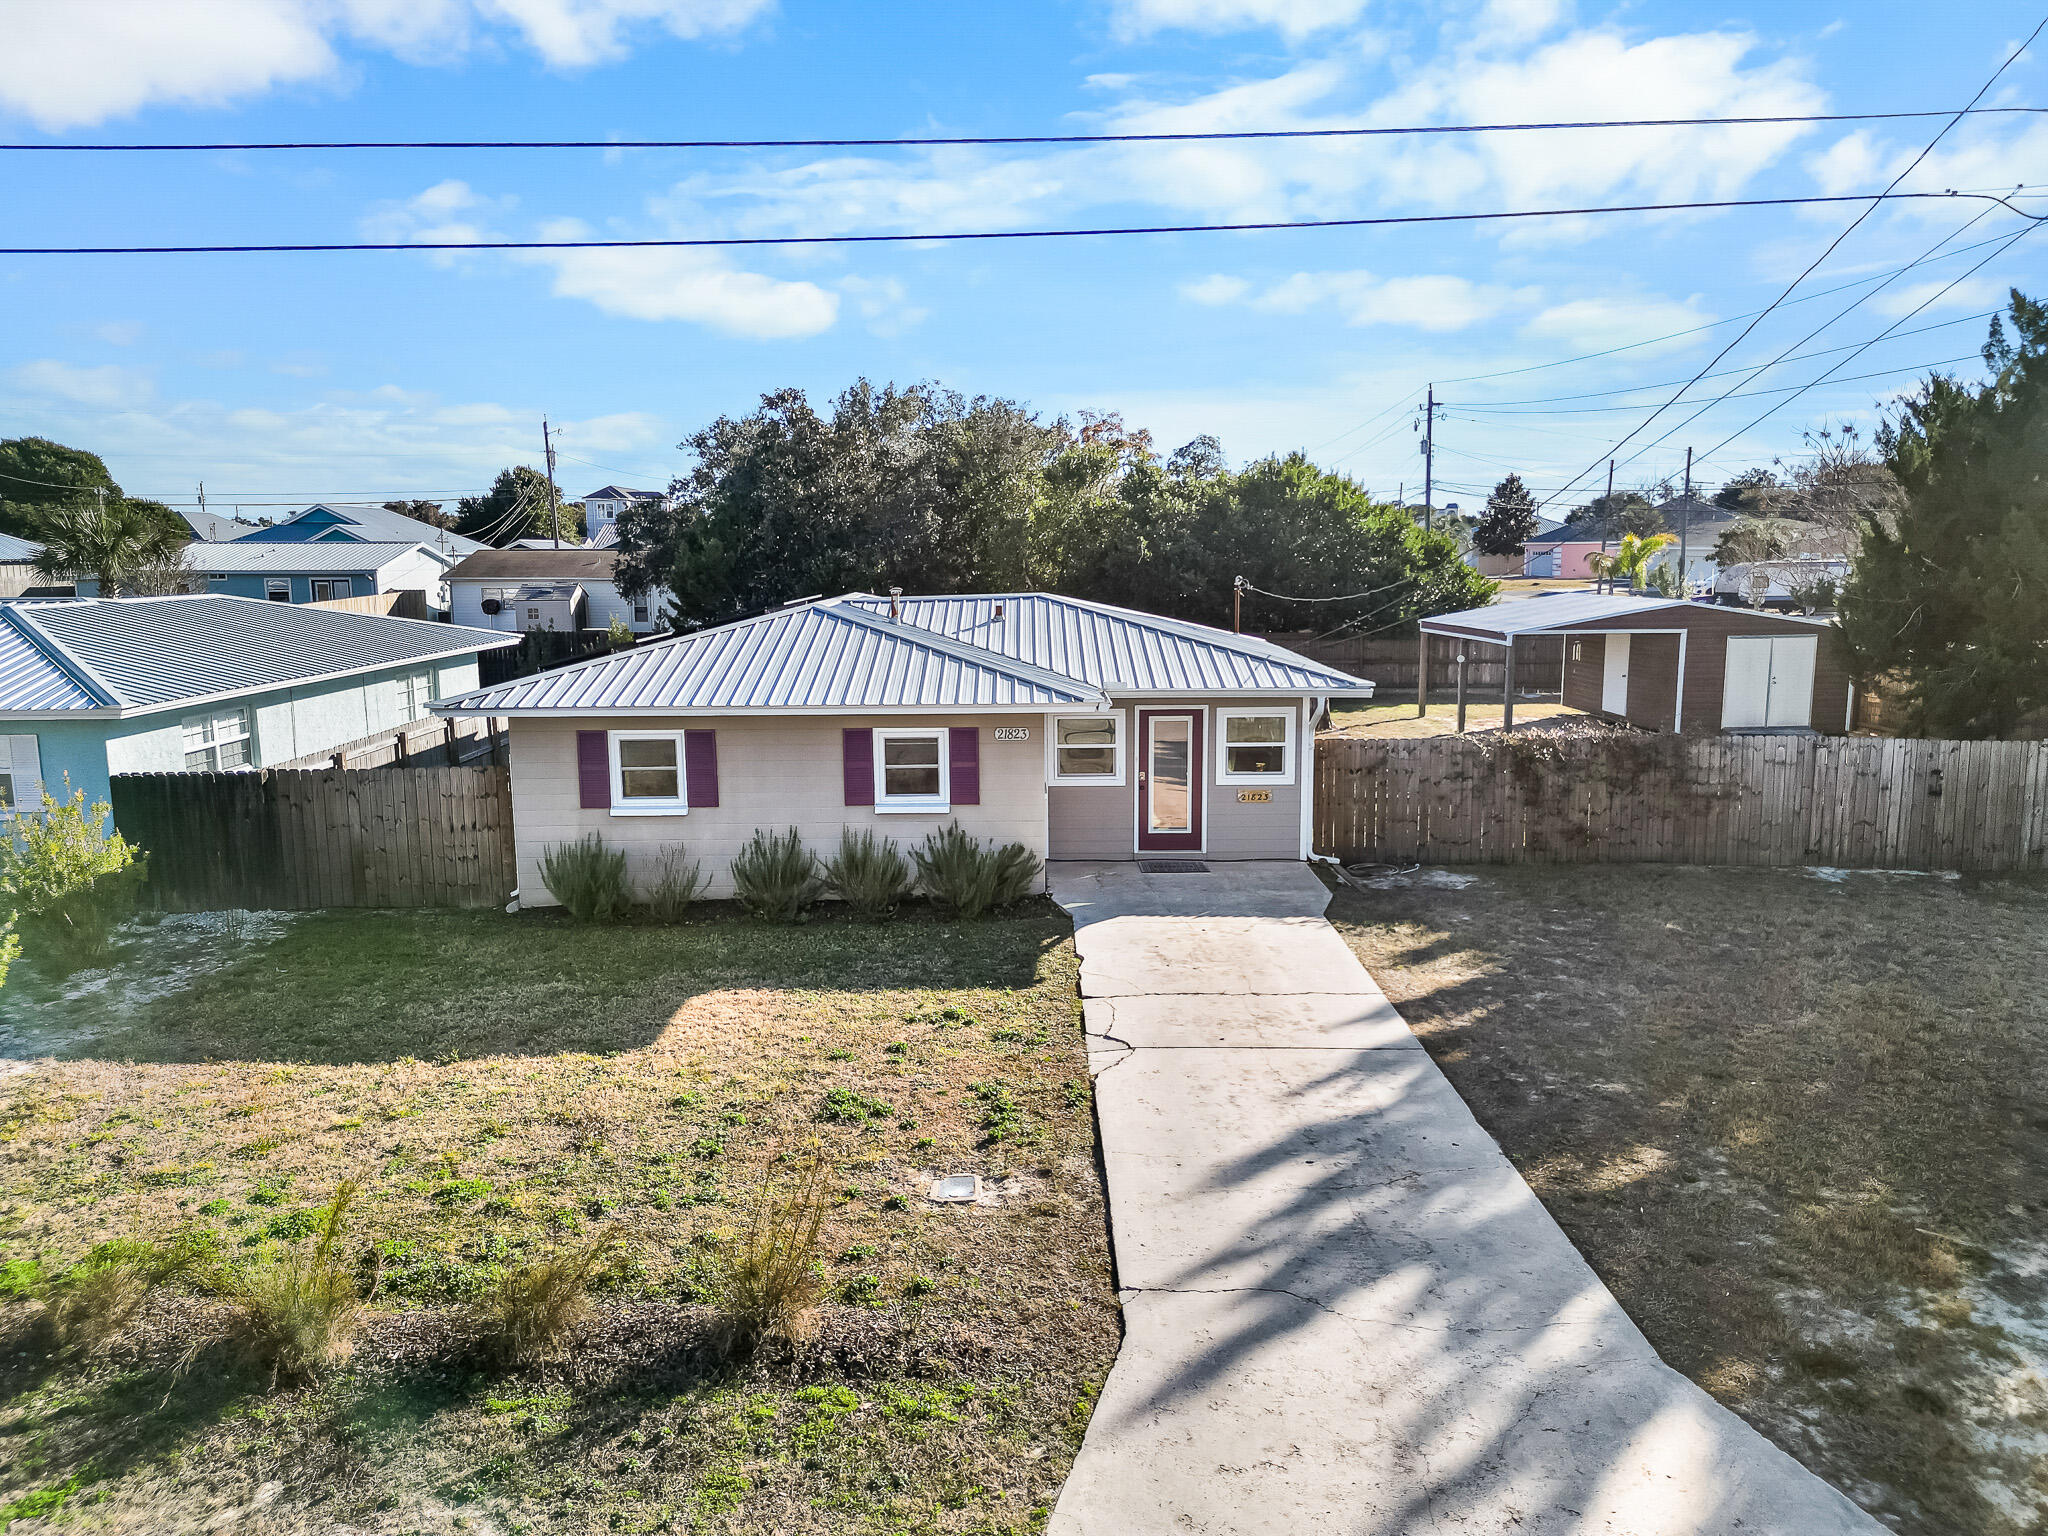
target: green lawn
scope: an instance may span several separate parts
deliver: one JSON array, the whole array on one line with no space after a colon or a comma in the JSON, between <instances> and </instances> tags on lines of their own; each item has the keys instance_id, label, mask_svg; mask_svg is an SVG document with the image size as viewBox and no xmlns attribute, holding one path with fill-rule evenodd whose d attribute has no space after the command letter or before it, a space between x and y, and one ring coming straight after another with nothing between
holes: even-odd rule
<instances>
[{"instance_id":1,"label":"green lawn","mask_svg":"<svg viewBox=\"0 0 2048 1536\"><path fill-rule=\"evenodd\" d=\"M351 1238L375 1306L355 1361L313 1388L279 1392L236 1356L223 1304L202 1294L167 1299L103 1362L56 1371L11 1349L0 1423L0 1521L25 1496L118 1529L168 1529L256 1499L271 1527L494 1530L1023 1531L1054 1495L1118 1340L1067 919L1043 904L989 921L762 926L718 911L679 926L580 927L552 914L332 912L213 942L188 919L134 932L122 970L147 973L155 951L179 953L164 981L73 996L10 983L6 1007L17 1032L45 1025L52 1056L0 1086L0 1228L16 1282L59 1270L103 1238L199 1222L232 1260L258 1258L288 1240L345 1176L365 1189ZM773 1158L816 1145L831 1162L836 1193L821 1245L831 1293L817 1347L774 1368L722 1366L711 1347L719 1264ZM615 1221L632 1235L585 1336L563 1365L510 1378L477 1368L462 1347L462 1307L510 1266L578 1242ZM929 1177L980 1172L994 1203L943 1210L922 1199ZM0 1316L26 1329L34 1305L17 1299Z\"/></svg>"}]
</instances>

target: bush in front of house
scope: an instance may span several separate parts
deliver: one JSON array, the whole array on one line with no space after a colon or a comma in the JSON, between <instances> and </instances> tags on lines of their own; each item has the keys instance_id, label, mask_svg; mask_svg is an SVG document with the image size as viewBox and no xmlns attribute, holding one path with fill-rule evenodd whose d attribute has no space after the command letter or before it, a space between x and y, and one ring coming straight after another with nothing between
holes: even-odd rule
<instances>
[{"instance_id":1,"label":"bush in front of house","mask_svg":"<svg viewBox=\"0 0 2048 1536\"><path fill-rule=\"evenodd\" d=\"M987 847L954 822L929 834L911 855L917 867L919 887L935 902L964 918L976 918L993 909L1006 906L1031 893L1043 866L1037 856L1019 842Z\"/></svg>"},{"instance_id":2,"label":"bush in front of house","mask_svg":"<svg viewBox=\"0 0 2048 1536\"><path fill-rule=\"evenodd\" d=\"M912 889L916 877L911 863L892 840L878 837L872 830L843 829L837 854L822 867L826 886L860 916L879 919L891 915Z\"/></svg>"},{"instance_id":3,"label":"bush in front of house","mask_svg":"<svg viewBox=\"0 0 2048 1536\"><path fill-rule=\"evenodd\" d=\"M107 960L114 929L134 912L146 871L145 858L118 833L106 830L111 808L104 802L87 807L83 788L63 802L44 791L41 814L17 817L15 835L0 841L0 905L8 914L3 932L19 927L21 944L36 964L55 977ZM0 939L0 980L16 945Z\"/></svg>"},{"instance_id":4,"label":"bush in front of house","mask_svg":"<svg viewBox=\"0 0 2048 1536\"><path fill-rule=\"evenodd\" d=\"M574 842L550 845L544 852L541 867L544 884L557 901L579 920L611 922L625 917L631 905L624 850L608 849L599 835L593 832Z\"/></svg>"},{"instance_id":5,"label":"bush in front of house","mask_svg":"<svg viewBox=\"0 0 2048 1536\"><path fill-rule=\"evenodd\" d=\"M823 893L825 884L818 876L816 859L804 845L796 828L792 827L780 835L759 828L730 865L737 900L753 915L777 922L798 922Z\"/></svg>"},{"instance_id":6,"label":"bush in front of house","mask_svg":"<svg viewBox=\"0 0 2048 1536\"><path fill-rule=\"evenodd\" d=\"M700 861L690 860L683 845L672 845L663 849L656 859L654 879L648 890L647 904L653 917L665 923L679 920L688 906L700 896L707 882Z\"/></svg>"}]
</instances>

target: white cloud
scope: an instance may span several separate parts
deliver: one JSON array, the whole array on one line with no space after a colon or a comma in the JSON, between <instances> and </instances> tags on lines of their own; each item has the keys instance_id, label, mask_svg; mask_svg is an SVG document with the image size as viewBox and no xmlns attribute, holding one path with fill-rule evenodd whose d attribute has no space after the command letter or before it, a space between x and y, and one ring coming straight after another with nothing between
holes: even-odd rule
<instances>
[{"instance_id":1,"label":"white cloud","mask_svg":"<svg viewBox=\"0 0 2048 1536\"><path fill-rule=\"evenodd\" d=\"M1324 304L1333 304L1351 326L1396 325L1432 332L1458 331L1492 317L1516 300L1516 295L1498 286L1477 284L1460 276L1441 274L1380 279L1365 271L1297 273L1253 299L1254 307L1273 312L1300 313Z\"/></svg>"},{"instance_id":2,"label":"white cloud","mask_svg":"<svg viewBox=\"0 0 2048 1536\"><path fill-rule=\"evenodd\" d=\"M906 286L895 278L872 279L859 276L849 276L839 280L836 287L852 301L874 336L892 337L902 334L923 321L930 311L910 303Z\"/></svg>"},{"instance_id":3,"label":"white cloud","mask_svg":"<svg viewBox=\"0 0 2048 1536\"><path fill-rule=\"evenodd\" d=\"M11 0L5 9L6 46L0 49L0 111L16 113L51 133L100 122L159 103L214 108L286 85L331 80L339 70L338 46L345 43L389 51L414 63L444 62L459 56L479 38L509 31L553 68L581 68L623 57L634 34L656 27L682 39L736 31L771 9L774 0L63 0Z\"/></svg>"},{"instance_id":4,"label":"white cloud","mask_svg":"<svg viewBox=\"0 0 2048 1536\"><path fill-rule=\"evenodd\" d=\"M1936 279L1899 288L1890 288L1870 301L1870 307L1882 315L1896 319L1917 311L1924 303L1931 312L1956 309L1982 310L2000 307L2007 299L2007 289L1988 277L1963 281L1944 293L1947 281Z\"/></svg>"},{"instance_id":5,"label":"white cloud","mask_svg":"<svg viewBox=\"0 0 2048 1536\"><path fill-rule=\"evenodd\" d=\"M1488 0L1478 24L1479 36L1489 45L1524 42L1551 30L1563 22L1571 10L1570 0Z\"/></svg>"},{"instance_id":6,"label":"white cloud","mask_svg":"<svg viewBox=\"0 0 2048 1536\"><path fill-rule=\"evenodd\" d=\"M1634 342L1703 325L1711 319L1691 299L1682 302L1656 296L1579 299L1541 309L1521 330L1528 339L1559 343L1574 350L1594 349ZM1652 350L1639 355L1655 355Z\"/></svg>"},{"instance_id":7,"label":"white cloud","mask_svg":"<svg viewBox=\"0 0 2048 1536\"><path fill-rule=\"evenodd\" d=\"M145 327L137 322L105 322L95 328L94 334L100 339L112 345L126 347L134 344L144 335Z\"/></svg>"},{"instance_id":8,"label":"white cloud","mask_svg":"<svg viewBox=\"0 0 2048 1536\"><path fill-rule=\"evenodd\" d=\"M695 322L729 334L757 339L783 339L810 336L828 329L836 322L840 296L808 281L787 281L734 268L713 251L683 248L555 250L521 253L520 260L553 268L555 294L588 301L605 313L638 320ZM578 239L586 232L573 221L558 221L542 230L546 239Z\"/></svg>"},{"instance_id":9,"label":"white cloud","mask_svg":"<svg viewBox=\"0 0 2048 1536\"><path fill-rule=\"evenodd\" d=\"M1224 274L1213 274L1207 277L1181 284L1178 291L1190 301L1205 305L1216 306L1237 302L1245 298L1250 291L1251 285L1244 279Z\"/></svg>"},{"instance_id":10,"label":"white cloud","mask_svg":"<svg viewBox=\"0 0 2048 1536\"><path fill-rule=\"evenodd\" d=\"M1275 28L1288 38L1300 38L1312 32L1353 23L1367 8L1368 0L1112 0L1112 28L1119 36L1131 39L1170 29L1218 33L1261 28Z\"/></svg>"},{"instance_id":11,"label":"white cloud","mask_svg":"<svg viewBox=\"0 0 2048 1536\"><path fill-rule=\"evenodd\" d=\"M112 410L122 410L147 401L154 392L149 377L135 370L112 364L93 367L76 366L56 359L41 359L18 365L8 375L14 387L46 402L52 399Z\"/></svg>"}]
</instances>

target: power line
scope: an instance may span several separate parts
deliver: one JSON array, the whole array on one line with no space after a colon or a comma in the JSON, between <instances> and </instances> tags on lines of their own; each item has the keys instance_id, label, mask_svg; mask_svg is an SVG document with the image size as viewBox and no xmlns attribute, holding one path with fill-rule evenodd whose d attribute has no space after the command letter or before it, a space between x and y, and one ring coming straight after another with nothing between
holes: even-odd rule
<instances>
[{"instance_id":1,"label":"power line","mask_svg":"<svg viewBox=\"0 0 2048 1536\"><path fill-rule=\"evenodd\" d=\"M1779 295L1711 359L1693 379L1622 438L1601 460L1611 458L1685 395L1695 382L1731 352L1857 229L1868 219L1883 202L1895 195L1895 189L1930 156L1940 142L2048 26L2048 17L2044 17L2021 45L2009 54L1969 101L1887 185L1883 193L1873 199ZM1599 467L1598 459L1557 494L1562 495ZM2014 207L2014 211L2030 219L2036 217Z\"/></svg>"},{"instance_id":2,"label":"power line","mask_svg":"<svg viewBox=\"0 0 2048 1536\"><path fill-rule=\"evenodd\" d=\"M1616 120L1578 120L1506 123L1194 132L765 139L651 140L290 141L186 142L0 143L0 150L55 153L358 150L686 149L690 150L1014 146L1114 143L1157 143L1329 139L1667 127L1810 124L1907 120L1951 116L1950 109L1867 113L1803 114ZM2040 114L2048 108L2013 106L1979 108L1970 106L1953 115Z\"/></svg>"},{"instance_id":3,"label":"power line","mask_svg":"<svg viewBox=\"0 0 2048 1536\"><path fill-rule=\"evenodd\" d=\"M1575 416L1598 413L1639 411L1644 407L1642 402L1606 406L1587 406L1570 409L1536 409L1499 412L1501 416L1540 415ZM1978 355L1973 353L1957 357L1907 365L1849 377L1834 381L1840 383L1859 382L1922 369L1947 366L1954 363L1970 361ZM1728 400L1754 398L1788 392L1798 386L1727 393L1717 397L1704 408L1709 409ZM1475 418L1464 418L1480 424L1502 429L1519 425L1515 423ZM1875 343L1866 342L1832 350L1860 353ZM1625 462L1623 467L1658 444L1652 443ZM1825 353L1801 354L1805 358L1829 355ZM1762 372L1762 370L1731 370L1735 372ZM1641 386L1648 389L1661 386Z\"/></svg>"},{"instance_id":4,"label":"power line","mask_svg":"<svg viewBox=\"0 0 2048 1536\"><path fill-rule=\"evenodd\" d=\"M1592 215L1871 203L1859 220L1883 202L1968 199L1997 202L2028 219L2048 219L2015 207L2003 195L1954 191L1901 193L1889 190L1878 194L1850 194L1349 218L1342 219L1141 226L1113 226L993 231L706 237L653 239L241 243L138 246L0 247L0 255L145 255L451 251L711 248L959 242L1450 224Z\"/></svg>"}]
</instances>

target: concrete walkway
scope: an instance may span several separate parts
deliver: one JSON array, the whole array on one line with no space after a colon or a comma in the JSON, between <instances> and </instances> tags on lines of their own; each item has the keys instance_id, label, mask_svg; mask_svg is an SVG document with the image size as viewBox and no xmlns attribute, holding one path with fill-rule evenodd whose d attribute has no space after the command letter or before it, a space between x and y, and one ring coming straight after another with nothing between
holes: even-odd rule
<instances>
[{"instance_id":1,"label":"concrete walkway","mask_svg":"<svg viewBox=\"0 0 2048 1536\"><path fill-rule=\"evenodd\" d=\"M1053 896L1074 914L1126 1338L1050 1524L1050 1536L1326 1536L1432 1532L1657 1536L1757 1533L1873 1536L1884 1529L1661 1361L1426 1054L1323 915L1329 894L1304 865L1214 863L1209 874L1141 875L1133 865L1052 865Z\"/></svg>"}]
</instances>

